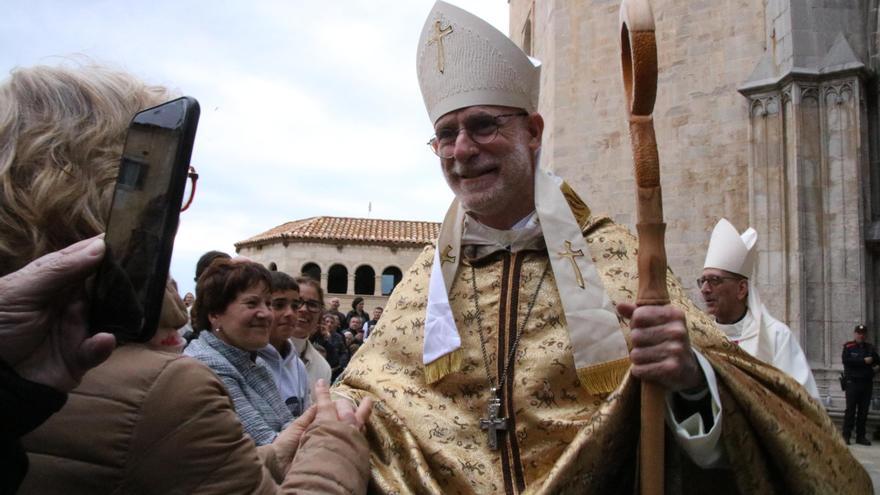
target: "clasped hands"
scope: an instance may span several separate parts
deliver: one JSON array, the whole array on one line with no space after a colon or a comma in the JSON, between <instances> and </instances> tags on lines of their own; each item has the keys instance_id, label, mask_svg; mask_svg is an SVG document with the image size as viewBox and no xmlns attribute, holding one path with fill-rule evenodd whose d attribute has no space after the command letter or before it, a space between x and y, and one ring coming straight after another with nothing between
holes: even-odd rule
<instances>
[{"instance_id":1,"label":"clasped hands","mask_svg":"<svg viewBox=\"0 0 880 495\"><path fill-rule=\"evenodd\" d=\"M705 386L705 378L690 345L684 312L672 305L656 306L637 306L631 303L620 303L616 307L622 316L630 319L630 338L632 345L630 353L631 373L634 377L658 384L669 392L700 390Z\"/></svg>"},{"instance_id":2,"label":"clasped hands","mask_svg":"<svg viewBox=\"0 0 880 495\"><path fill-rule=\"evenodd\" d=\"M353 434L361 434L372 410L372 402L371 398L365 398L356 409L351 403L345 400L331 400L329 391L329 387L323 379L319 379L315 384L313 392L313 405L278 435L273 443L280 461L284 467L289 465L293 458L304 434L313 423L320 422L341 422L349 425L354 429Z\"/></svg>"}]
</instances>

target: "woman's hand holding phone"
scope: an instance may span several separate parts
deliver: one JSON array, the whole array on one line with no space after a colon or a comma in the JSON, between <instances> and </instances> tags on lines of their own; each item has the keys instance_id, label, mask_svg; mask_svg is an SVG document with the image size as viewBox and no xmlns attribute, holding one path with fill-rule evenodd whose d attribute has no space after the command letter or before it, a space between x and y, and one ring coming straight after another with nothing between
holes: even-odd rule
<instances>
[{"instance_id":1,"label":"woman's hand holding phone","mask_svg":"<svg viewBox=\"0 0 880 495\"><path fill-rule=\"evenodd\" d=\"M0 358L23 378L52 387L60 391L69 391L77 385L85 372L107 359L115 347L116 342L113 335L106 333L89 334L84 286L86 278L92 274L104 256L105 246L102 235L78 242L62 250L45 255L17 271L0 278Z\"/></svg>"}]
</instances>

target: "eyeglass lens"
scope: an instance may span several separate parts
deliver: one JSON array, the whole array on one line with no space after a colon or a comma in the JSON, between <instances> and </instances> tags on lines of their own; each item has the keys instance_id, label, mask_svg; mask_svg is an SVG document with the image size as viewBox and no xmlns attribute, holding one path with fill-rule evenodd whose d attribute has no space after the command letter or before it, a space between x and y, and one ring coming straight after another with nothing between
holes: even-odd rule
<instances>
[{"instance_id":1,"label":"eyeglass lens","mask_svg":"<svg viewBox=\"0 0 880 495\"><path fill-rule=\"evenodd\" d=\"M317 312L321 310L322 306L320 302L313 300L303 300L300 307L305 307L308 311L313 312Z\"/></svg>"},{"instance_id":2,"label":"eyeglass lens","mask_svg":"<svg viewBox=\"0 0 880 495\"><path fill-rule=\"evenodd\" d=\"M527 116L526 112L512 114L490 115L478 115L466 121L462 127L442 127L437 130L435 136L428 142L436 154L443 158L450 158L454 155L455 143L459 135L463 130L471 140L479 144L488 144L496 138L501 124L500 119L508 117Z\"/></svg>"},{"instance_id":3,"label":"eyeglass lens","mask_svg":"<svg viewBox=\"0 0 880 495\"><path fill-rule=\"evenodd\" d=\"M727 277L709 276L707 277L701 277L696 280L697 284L697 287L702 287L704 283L708 283L712 287L716 287L720 284L725 280L736 280L736 277Z\"/></svg>"}]
</instances>

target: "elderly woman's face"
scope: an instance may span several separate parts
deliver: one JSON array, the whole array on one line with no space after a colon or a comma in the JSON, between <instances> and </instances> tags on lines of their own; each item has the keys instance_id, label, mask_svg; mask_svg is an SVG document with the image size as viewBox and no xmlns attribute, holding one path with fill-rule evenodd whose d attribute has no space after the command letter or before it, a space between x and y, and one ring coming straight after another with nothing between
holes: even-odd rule
<instances>
[{"instance_id":1,"label":"elderly woman's face","mask_svg":"<svg viewBox=\"0 0 880 495\"><path fill-rule=\"evenodd\" d=\"M304 304L298 309L294 323L294 327L292 333L293 337L304 339L309 338L317 329L321 312L320 305L320 301L317 289L313 286L308 284L300 284L300 296ZM309 309L309 302L313 302L312 306L315 310ZM317 308L315 304L319 305Z\"/></svg>"},{"instance_id":2,"label":"elderly woman's face","mask_svg":"<svg viewBox=\"0 0 880 495\"><path fill-rule=\"evenodd\" d=\"M260 283L239 293L236 297L225 309L221 314L210 314L209 318L216 336L229 345L248 351L256 351L268 345L273 316L270 306L270 293L265 284Z\"/></svg>"}]
</instances>

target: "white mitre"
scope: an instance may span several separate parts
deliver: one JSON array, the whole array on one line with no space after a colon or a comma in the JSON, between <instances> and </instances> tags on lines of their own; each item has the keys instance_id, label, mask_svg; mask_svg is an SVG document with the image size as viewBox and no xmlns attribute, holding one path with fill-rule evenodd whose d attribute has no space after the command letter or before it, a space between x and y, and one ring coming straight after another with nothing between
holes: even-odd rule
<instances>
[{"instance_id":1,"label":"white mitre","mask_svg":"<svg viewBox=\"0 0 880 495\"><path fill-rule=\"evenodd\" d=\"M754 355L765 362L773 363L774 355L772 332L769 327L772 320L760 297L756 282L755 266L757 255L757 233L753 228L749 228L740 235L736 229L728 220L722 218L716 225L712 233L704 267L724 270L748 278L749 294L748 292L747 306L752 315L750 322L742 331L740 341L757 338Z\"/></svg>"},{"instance_id":2,"label":"white mitre","mask_svg":"<svg viewBox=\"0 0 880 495\"><path fill-rule=\"evenodd\" d=\"M728 220L721 218L713 230L703 268L712 268L724 270L748 278L752 278L756 257L757 232L753 228L749 228L740 235L734 226Z\"/></svg>"},{"instance_id":3,"label":"white mitre","mask_svg":"<svg viewBox=\"0 0 880 495\"><path fill-rule=\"evenodd\" d=\"M432 123L447 113L465 107L477 105L493 105L521 108L531 113L537 111L540 82L540 62L529 57L505 35L486 22L464 10L442 1L437 1L427 18L420 37L417 54L417 74L425 105Z\"/></svg>"}]
</instances>

